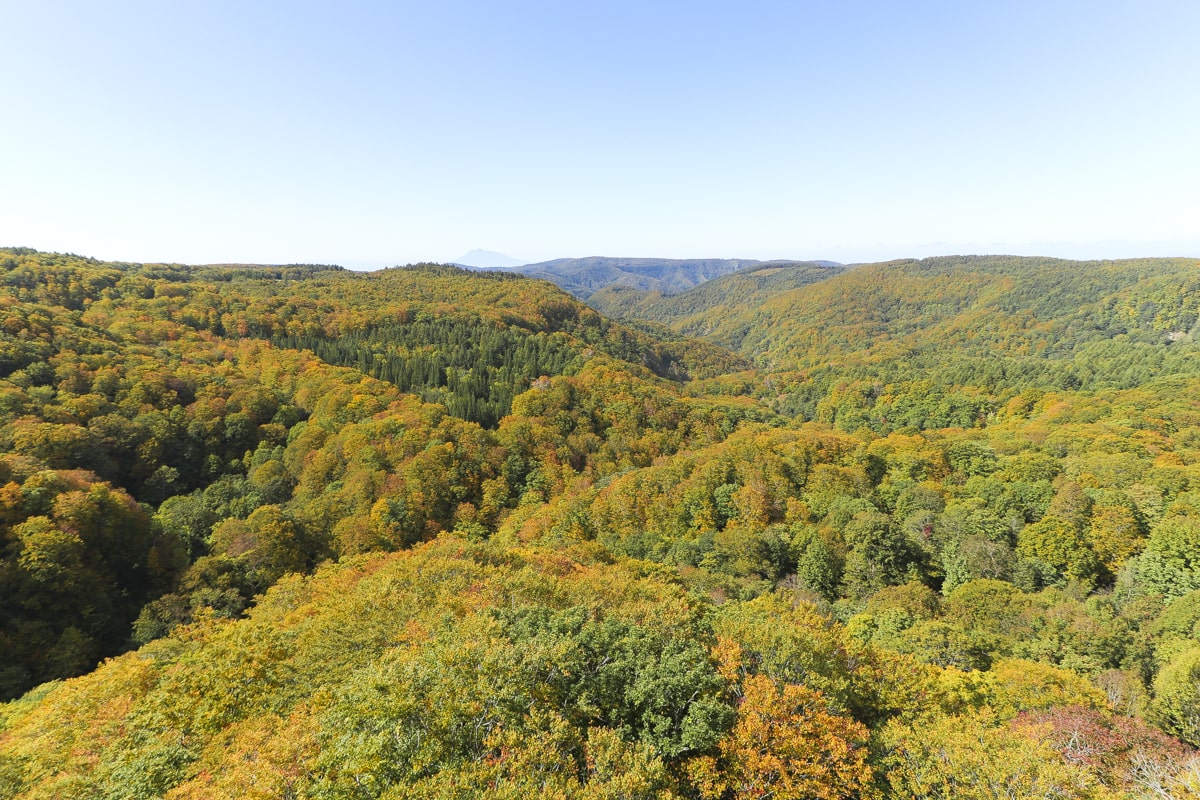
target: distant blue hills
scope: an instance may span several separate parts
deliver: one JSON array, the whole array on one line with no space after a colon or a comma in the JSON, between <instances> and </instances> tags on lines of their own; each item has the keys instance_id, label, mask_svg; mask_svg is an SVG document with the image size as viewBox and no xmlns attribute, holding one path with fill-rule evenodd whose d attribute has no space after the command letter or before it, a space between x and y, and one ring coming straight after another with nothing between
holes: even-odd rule
<instances>
[{"instance_id":1,"label":"distant blue hills","mask_svg":"<svg viewBox=\"0 0 1200 800\"><path fill-rule=\"evenodd\" d=\"M792 260L763 261L747 259L672 259L605 257L565 258L527 264L505 264L500 260L516 261L499 253L477 250L462 257L456 264L471 269L516 271L529 276L548 280L584 300L599 290L615 286L645 291L656 291L666 294L680 293L713 279L741 270L773 265L786 266L802 264L829 267L841 266L838 262L819 260L800 261Z\"/></svg>"}]
</instances>

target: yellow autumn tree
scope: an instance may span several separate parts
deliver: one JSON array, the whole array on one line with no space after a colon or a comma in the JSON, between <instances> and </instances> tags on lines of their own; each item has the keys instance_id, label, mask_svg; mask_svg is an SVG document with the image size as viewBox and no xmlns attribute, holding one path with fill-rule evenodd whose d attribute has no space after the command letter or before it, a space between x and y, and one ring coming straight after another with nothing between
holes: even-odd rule
<instances>
[{"instance_id":1,"label":"yellow autumn tree","mask_svg":"<svg viewBox=\"0 0 1200 800\"><path fill-rule=\"evenodd\" d=\"M867 761L867 729L849 717L831 713L821 693L799 685L778 683L761 674L746 679L742 685L743 696L734 728L720 744L720 761L724 763L724 776L712 775L704 787L706 796L715 798L726 792L739 799L768 798L775 800L838 800L873 796L872 773Z\"/></svg>"},{"instance_id":2,"label":"yellow autumn tree","mask_svg":"<svg viewBox=\"0 0 1200 800\"><path fill-rule=\"evenodd\" d=\"M893 796L926 800L1016 800L1020 798L1059 798L1063 800L1086 800L1105 797L1104 790L1084 766L1065 762L1032 728L1016 729L998 720L994 714L986 710L979 713L956 716L938 716L912 726L894 722L885 727L882 739L888 753L885 764Z\"/></svg>"}]
</instances>

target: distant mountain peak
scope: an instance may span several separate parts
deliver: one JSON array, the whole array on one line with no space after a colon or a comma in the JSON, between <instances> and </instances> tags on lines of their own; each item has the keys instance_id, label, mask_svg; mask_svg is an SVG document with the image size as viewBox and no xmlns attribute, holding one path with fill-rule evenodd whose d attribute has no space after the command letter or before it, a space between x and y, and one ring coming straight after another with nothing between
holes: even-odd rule
<instances>
[{"instance_id":1,"label":"distant mountain peak","mask_svg":"<svg viewBox=\"0 0 1200 800\"><path fill-rule=\"evenodd\" d=\"M741 270L774 266L805 265L810 266L814 263L837 266L835 262L799 262L787 260L765 262L749 259L680 259L609 257L594 256L583 258L564 258L519 266L518 271L531 276L549 280L584 300L600 289L612 286L620 286L645 291L658 291L668 295L680 293L713 279Z\"/></svg>"},{"instance_id":2,"label":"distant mountain peak","mask_svg":"<svg viewBox=\"0 0 1200 800\"><path fill-rule=\"evenodd\" d=\"M475 249L454 260L456 265L480 268L503 268L521 266L524 262L499 252Z\"/></svg>"}]
</instances>

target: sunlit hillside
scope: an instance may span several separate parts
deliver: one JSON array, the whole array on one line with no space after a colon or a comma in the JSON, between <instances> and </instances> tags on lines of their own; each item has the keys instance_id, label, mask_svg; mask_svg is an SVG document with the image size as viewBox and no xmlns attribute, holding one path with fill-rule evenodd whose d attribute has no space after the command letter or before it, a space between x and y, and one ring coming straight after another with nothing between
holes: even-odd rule
<instances>
[{"instance_id":1,"label":"sunlit hillside","mask_svg":"<svg viewBox=\"0 0 1200 800\"><path fill-rule=\"evenodd\" d=\"M428 265L363 274L313 265L200 267L116 263L14 248L0 254L0 693L0 798L895 798L923 797L1188 798L1200 785L1200 363L1193 336L1200 310L1200 267L1193 259L1094 263L973 256L840 267L809 265L742 270L676 296L602 290L592 301L626 321L613 321L545 281Z\"/></svg>"}]
</instances>

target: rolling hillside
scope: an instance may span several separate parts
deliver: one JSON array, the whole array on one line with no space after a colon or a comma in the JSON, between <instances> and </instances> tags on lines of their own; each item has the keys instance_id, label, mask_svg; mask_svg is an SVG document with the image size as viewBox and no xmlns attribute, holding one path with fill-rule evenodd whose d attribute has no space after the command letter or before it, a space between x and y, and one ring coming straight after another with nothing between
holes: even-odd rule
<instances>
[{"instance_id":1,"label":"rolling hillside","mask_svg":"<svg viewBox=\"0 0 1200 800\"><path fill-rule=\"evenodd\" d=\"M719 277L681 293L639 289L619 284L599 289L587 298L588 304L607 316L618 319L632 319L662 323L685 335L700 337L720 336L734 347L740 346L740 337L727 332L724 327L731 318L741 315L779 294L830 278L844 271L845 267L827 262L769 262L759 265L746 267L734 273Z\"/></svg>"},{"instance_id":2,"label":"rolling hillside","mask_svg":"<svg viewBox=\"0 0 1200 800\"><path fill-rule=\"evenodd\" d=\"M996 786L1007 796L1104 800L1195 796L1200 780L1200 380L1195 341L1200 270L1192 259L1087 263L969 256L857 266L765 265L729 275L677 296L602 294L658 321L616 323L542 280L430 266L357 274L331 267L131 265L17 249L0 251L0 695L0 798L345 798L677 798L682 799L971 797ZM701 324L709 342L683 335Z\"/></svg>"},{"instance_id":3,"label":"rolling hillside","mask_svg":"<svg viewBox=\"0 0 1200 800\"><path fill-rule=\"evenodd\" d=\"M700 285L713 279L745 269L771 265L790 265L796 263L787 261L767 262L738 259L670 259L590 257L586 258L568 258L529 264L514 269L522 274L547 280L586 300L594 293L608 287L624 287L641 291L656 291L665 294L677 293ZM829 264L833 262L803 262Z\"/></svg>"},{"instance_id":4,"label":"rolling hillside","mask_svg":"<svg viewBox=\"0 0 1200 800\"><path fill-rule=\"evenodd\" d=\"M913 407L920 395L955 396L967 416L955 416L958 425L1022 390L1131 388L1174 375L1196 375L1200 367L1200 344L1195 335L1200 306L1200 263L1192 259L1155 259L1091 262L997 256L967 256L870 264L829 272L771 272L757 281L754 273L730 275L674 297L643 297L619 311L622 317L647 319L737 350L771 374L776 409L810 419L818 417L817 405L825 400L824 418L831 420L830 393L839 385L842 400L856 395L855 424L870 424L880 430L906 425L941 427L952 418ZM602 293L598 307L614 309L619 292ZM886 408L899 394L901 408Z\"/></svg>"}]
</instances>

